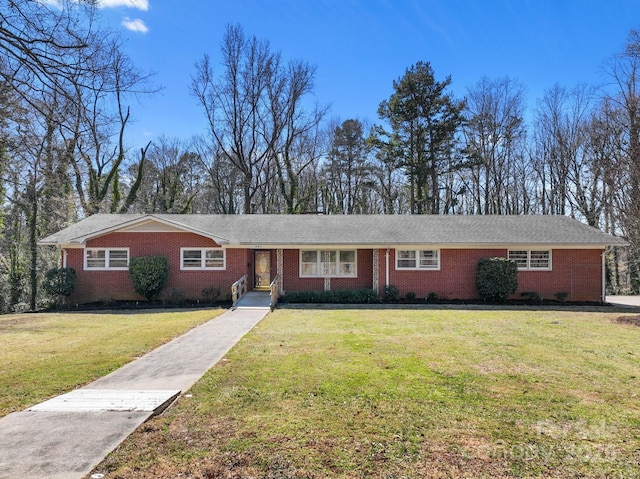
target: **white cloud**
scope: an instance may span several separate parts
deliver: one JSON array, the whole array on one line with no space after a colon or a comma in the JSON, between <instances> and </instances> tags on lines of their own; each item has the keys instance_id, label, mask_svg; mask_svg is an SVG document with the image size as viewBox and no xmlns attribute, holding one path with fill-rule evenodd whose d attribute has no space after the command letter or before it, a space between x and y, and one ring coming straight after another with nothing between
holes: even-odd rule
<instances>
[{"instance_id":1,"label":"white cloud","mask_svg":"<svg viewBox=\"0 0 640 479\"><path fill-rule=\"evenodd\" d=\"M129 17L125 17L121 24L127 29L131 31L145 33L149 30L144 21L140 19L130 19Z\"/></svg>"},{"instance_id":2,"label":"white cloud","mask_svg":"<svg viewBox=\"0 0 640 479\"><path fill-rule=\"evenodd\" d=\"M126 7L133 8L143 11L147 11L149 8L149 0L98 0L98 4L100 8Z\"/></svg>"}]
</instances>

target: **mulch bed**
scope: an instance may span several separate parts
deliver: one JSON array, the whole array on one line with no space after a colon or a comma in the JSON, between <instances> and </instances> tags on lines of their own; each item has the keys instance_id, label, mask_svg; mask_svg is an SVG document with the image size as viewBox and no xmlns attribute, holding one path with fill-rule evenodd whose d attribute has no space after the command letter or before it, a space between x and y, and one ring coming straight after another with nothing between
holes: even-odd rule
<instances>
[{"instance_id":1,"label":"mulch bed","mask_svg":"<svg viewBox=\"0 0 640 479\"><path fill-rule=\"evenodd\" d=\"M621 323L634 325L640 327L640 316L621 316L616 319L617 322Z\"/></svg>"}]
</instances>

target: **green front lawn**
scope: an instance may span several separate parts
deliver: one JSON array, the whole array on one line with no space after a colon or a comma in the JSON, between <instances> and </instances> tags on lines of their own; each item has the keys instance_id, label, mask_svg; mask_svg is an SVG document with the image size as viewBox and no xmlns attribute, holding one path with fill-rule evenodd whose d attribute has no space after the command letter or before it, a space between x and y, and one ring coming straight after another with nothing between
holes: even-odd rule
<instances>
[{"instance_id":1,"label":"green front lawn","mask_svg":"<svg viewBox=\"0 0 640 479\"><path fill-rule=\"evenodd\" d=\"M192 478L495 478L499 477L608 478L636 478L640 466L640 327L615 321L622 313L583 312L572 308L562 311L391 309L343 309L337 310L279 309L260 323L174 407L144 425L96 470L111 478L187 477Z\"/></svg>"},{"instance_id":2,"label":"green front lawn","mask_svg":"<svg viewBox=\"0 0 640 479\"><path fill-rule=\"evenodd\" d=\"M78 313L74 312L8 315L0 315L0 417L14 411L20 410L85 384L109 373L126 363L200 324L221 314L223 309L206 310L154 311L132 311L93 313Z\"/></svg>"}]
</instances>

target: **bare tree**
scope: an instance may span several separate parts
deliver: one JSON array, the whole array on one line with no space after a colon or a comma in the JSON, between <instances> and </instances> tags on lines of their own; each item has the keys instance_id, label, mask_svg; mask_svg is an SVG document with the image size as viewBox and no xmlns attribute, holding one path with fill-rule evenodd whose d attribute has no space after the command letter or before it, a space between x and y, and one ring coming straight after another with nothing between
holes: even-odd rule
<instances>
[{"instance_id":1,"label":"bare tree","mask_svg":"<svg viewBox=\"0 0 640 479\"><path fill-rule=\"evenodd\" d=\"M260 41L256 38L246 38L240 26L228 26L223 41L221 51L223 57L224 73L220 79L216 80L209 56L205 55L203 59L196 64L196 73L192 83L192 91L203 107L209 123L211 138L219 152L238 169L242 176L244 213L252 213L251 205L254 196L258 190L260 176L272 154L277 137L267 130L268 113L268 103L264 104L272 70L278 59L276 54L272 53L267 42Z\"/></svg>"},{"instance_id":2,"label":"bare tree","mask_svg":"<svg viewBox=\"0 0 640 479\"><path fill-rule=\"evenodd\" d=\"M312 163L292 157L294 148L299 147L303 136L307 138L315 131L324 113L323 109L316 108L309 115L304 112L302 101L305 95L312 92L315 69L304 62L291 62L287 67L283 66L280 54L271 50L268 42L246 37L241 26L227 26L221 49L223 69L222 75L216 79L209 55L197 63L191 90L203 107L209 123L210 135L216 150L241 173L243 192L243 209L245 213L253 213L254 197L261 192L263 196L276 175L282 197L285 201L287 212L295 212L298 189L297 181L301 171Z\"/></svg>"},{"instance_id":3,"label":"bare tree","mask_svg":"<svg viewBox=\"0 0 640 479\"><path fill-rule=\"evenodd\" d=\"M89 71L93 68L88 60L95 56L102 48L102 43L109 34L96 28L95 17L97 11L96 2L88 0L59 0L55 7L41 1L23 0L0 0L0 56L3 60L3 66L0 70L0 78L10 84L26 103L36 109L41 107L33 92L51 90L63 92L69 84L74 82L77 76Z\"/></svg>"},{"instance_id":4,"label":"bare tree","mask_svg":"<svg viewBox=\"0 0 640 479\"><path fill-rule=\"evenodd\" d=\"M631 245L629 256L629 274L631 287L634 292L640 291L640 31L632 30L629 35L626 46L622 52L611 60L608 66L608 70L617 91L608 98L617 113L609 117L618 124L614 127L622 131L623 141L618 145L623 153L623 163L617 165L623 173L618 184L619 191L623 192L625 199L621 206L621 223L625 235Z\"/></svg>"},{"instance_id":5,"label":"bare tree","mask_svg":"<svg viewBox=\"0 0 640 479\"><path fill-rule=\"evenodd\" d=\"M146 158L145 173L133 207L137 211L149 213L155 212L162 213L191 213L199 209L196 205L197 198L205 188L205 183L207 176L199 154L190 150L181 140L162 137L149 148Z\"/></svg>"},{"instance_id":6,"label":"bare tree","mask_svg":"<svg viewBox=\"0 0 640 479\"><path fill-rule=\"evenodd\" d=\"M472 88L468 90L465 112L466 119L464 129L467 152L474 160L471 167L462 175L466 188L465 190L472 200L472 207L469 212L479 214L514 214L522 212L521 198L517 198L519 187L515 173L521 166L524 159L526 132L524 125L524 85L509 78L494 80L483 78Z\"/></svg>"},{"instance_id":7,"label":"bare tree","mask_svg":"<svg viewBox=\"0 0 640 479\"><path fill-rule=\"evenodd\" d=\"M375 184L370 157L371 146L366 140L364 134L364 126L360 120L351 119L330 127L330 147L323 171L323 179L325 190L325 199L329 212L348 214L354 214L371 213L373 204L369 200L369 192L375 188Z\"/></svg>"}]
</instances>

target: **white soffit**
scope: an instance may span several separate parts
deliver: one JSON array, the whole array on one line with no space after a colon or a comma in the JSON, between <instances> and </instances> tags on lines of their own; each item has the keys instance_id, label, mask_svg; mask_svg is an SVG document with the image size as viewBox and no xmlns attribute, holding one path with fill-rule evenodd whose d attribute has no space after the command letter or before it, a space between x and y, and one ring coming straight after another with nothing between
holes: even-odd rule
<instances>
[{"instance_id":1,"label":"white soffit","mask_svg":"<svg viewBox=\"0 0 640 479\"><path fill-rule=\"evenodd\" d=\"M117 231L126 232L138 232L142 233L155 232L182 232L189 231L184 228L180 228L175 226L152 219L146 221L129 226Z\"/></svg>"}]
</instances>

